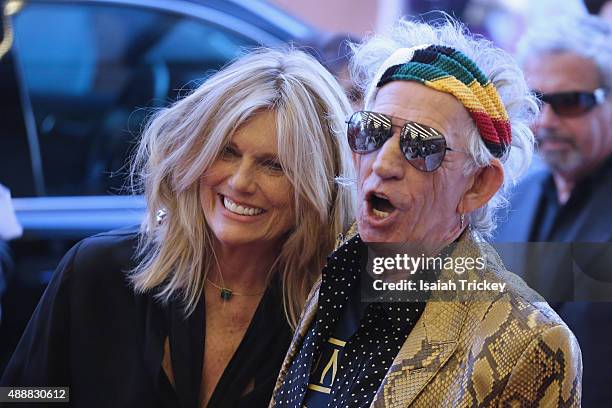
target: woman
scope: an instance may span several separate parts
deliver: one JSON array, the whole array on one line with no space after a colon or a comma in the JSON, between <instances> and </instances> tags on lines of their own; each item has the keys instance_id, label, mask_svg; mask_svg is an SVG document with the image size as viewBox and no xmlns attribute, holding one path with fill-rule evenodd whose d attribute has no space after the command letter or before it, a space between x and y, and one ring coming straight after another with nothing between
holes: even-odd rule
<instances>
[{"instance_id":1,"label":"woman","mask_svg":"<svg viewBox=\"0 0 612 408\"><path fill-rule=\"evenodd\" d=\"M128 229L102 234L82 241L65 256L38 307L1 381L6 385L69 386L72 406L166 406L201 407L267 406L276 376L307 294L338 234L346 228L351 216L350 194L336 186L335 177L350 177L349 150L341 134L349 105L338 84L324 68L302 52L261 50L240 59L211 77L190 95L156 114L145 129L133 166L133 175L142 182L147 203L147 216L140 230Z\"/></svg>"}]
</instances>

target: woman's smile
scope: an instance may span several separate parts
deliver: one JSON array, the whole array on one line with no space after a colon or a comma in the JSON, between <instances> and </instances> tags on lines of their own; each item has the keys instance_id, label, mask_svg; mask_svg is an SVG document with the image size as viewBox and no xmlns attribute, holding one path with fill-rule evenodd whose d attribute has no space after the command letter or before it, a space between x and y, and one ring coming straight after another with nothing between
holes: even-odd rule
<instances>
[{"instance_id":1,"label":"woman's smile","mask_svg":"<svg viewBox=\"0 0 612 408\"><path fill-rule=\"evenodd\" d=\"M264 209L253 206L233 200L226 196L219 194L223 207L229 211L233 214L249 217L255 217L264 213L265 211Z\"/></svg>"}]
</instances>

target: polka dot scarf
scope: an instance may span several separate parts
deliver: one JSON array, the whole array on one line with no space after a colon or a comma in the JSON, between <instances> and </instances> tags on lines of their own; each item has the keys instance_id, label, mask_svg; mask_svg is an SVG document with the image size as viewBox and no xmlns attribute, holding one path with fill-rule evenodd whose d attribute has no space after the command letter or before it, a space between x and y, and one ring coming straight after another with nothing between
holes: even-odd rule
<instances>
[{"instance_id":1,"label":"polka dot scarf","mask_svg":"<svg viewBox=\"0 0 612 408\"><path fill-rule=\"evenodd\" d=\"M357 329L348 339L339 362L338 372L332 384L327 407L368 407L373 399L395 357L422 313L425 306L424 302L403 303L395 302L384 303L379 302L367 304ZM301 348L289 369L284 382L277 391L275 397L276 407L301 407L306 394L313 365L320 355L321 347L329 339L348 304L352 296L360 296L360 276L365 267L368 249L357 234L328 257L328 261L322 272L322 280L318 301L318 308L315 320L306 335Z\"/></svg>"}]
</instances>

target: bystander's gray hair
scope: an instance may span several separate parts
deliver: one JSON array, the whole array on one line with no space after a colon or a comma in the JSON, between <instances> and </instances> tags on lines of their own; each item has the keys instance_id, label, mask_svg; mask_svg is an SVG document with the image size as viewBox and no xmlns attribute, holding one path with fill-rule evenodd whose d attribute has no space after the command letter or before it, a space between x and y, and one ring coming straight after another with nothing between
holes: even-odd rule
<instances>
[{"instance_id":1,"label":"bystander's gray hair","mask_svg":"<svg viewBox=\"0 0 612 408\"><path fill-rule=\"evenodd\" d=\"M590 15L570 15L550 18L543 18L535 22L526 32L519 42L517 49L517 57L520 63L525 64L530 57L549 53L570 52L594 61L597 66L602 77L602 85L608 89L612 89L612 24L599 17Z\"/></svg>"}]
</instances>

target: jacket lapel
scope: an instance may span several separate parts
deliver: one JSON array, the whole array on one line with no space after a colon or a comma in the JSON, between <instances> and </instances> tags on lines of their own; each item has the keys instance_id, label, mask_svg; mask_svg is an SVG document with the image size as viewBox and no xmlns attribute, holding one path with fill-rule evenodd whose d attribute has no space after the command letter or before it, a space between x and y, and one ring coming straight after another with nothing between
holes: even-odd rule
<instances>
[{"instance_id":1,"label":"jacket lapel","mask_svg":"<svg viewBox=\"0 0 612 408\"><path fill-rule=\"evenodd\" d=\"M429 300L421 317L411 332L394 360L373 401L371 407L402 408L409 406L449 359L457 349L460 334L467 318L468 310L468 302L473 301L473 294L470 294L466 302L458 300L453 301ZM484 255L476 242L477 238L470 230L466 230L459 239L456 245L449 256L453 258L461 257L474 259ZM456 280L456 274L454 270L446 269L441 271L439 277L440 281ZM482 278L482 271L472 269L466 271L464 275L465 279L474 279L478 280ZM455 299L465 299L465 294L457 291Z\"/></svg>"},{"instance_id":2,"label":"jacket lapel","mask_svg":"<svg viewBox=\"0 0 612 408\"><path fill-rule=\"evenodd\" d=\"M457 347L457 340L466 315L466 306L461 302L447 302L436 301L428 303L419 321L413 329L393 362L372 403L372 407L400 407L404 408L409 405L452 355Z\"/></svg>"},{"instance_id":3,"label":"jacket lapel","mask_svg":"<svg viewBox=\"0 0 612 408\"><path fill-rule=\"evenodd\" d=\"M575 242L609 242L612 238L612 228L609 227L612 222L612 216L610 212L610 198L612 195L612 180L608 178L601 180L601 184L593 194L589 201L582 212L580 219L576 221L577 227L568 241ZM607 171L609 175L612 171Z\"/></svg>"},{"instance_id":4,"label":"jacket lapel","mask_svg":"<svg viewBox=\"0 0 612 408\"><path fill-rule=\"evenodd\" d=\"M290 367L297 354L301 348L305 337L316 315L318 304L319 291L321 283L321 277L315 283L305 303L304 309L300 318L299 324L295 331L288 351L281 366L281 369L275 385L273 396L269 406L272 407L275 405L275 393L283 383Z\"/></svg>"},{"instance_id":5,"label":"jacket lapel","mask_svg":"<svg viewBox=\"0 0 612 408\"><path fill-rule=\"evenodd\" d=\"M199 407L200 390L203 364L205 325L204 295L202 294L193 313L185 319L182 303L176 301L172 303L170 311L170 331L169 335L170 351L176 391L182 408Z\"/></svg>"},{"instance_id":6,"label":"jacket lapel","mask_svg":"<svg viewBox=\"0 0 612 408\"><path fill-rule=\"evenodd\" d=\"M320 276L313 286L305 303L302 315L293 337L288 351L283 362L279 376L274 390L276 390L283 381L290 366L300 349L304 339L316 315L318 308L319 290L321 286L322 278ZM349 228L346 234L340 234L337 239L335 245L335 251L357 234L357 224L355 221ZM330 258L328 256L328 263ZM274 400L272 400L272 406Z\"/></svg>"}]
</instances>

